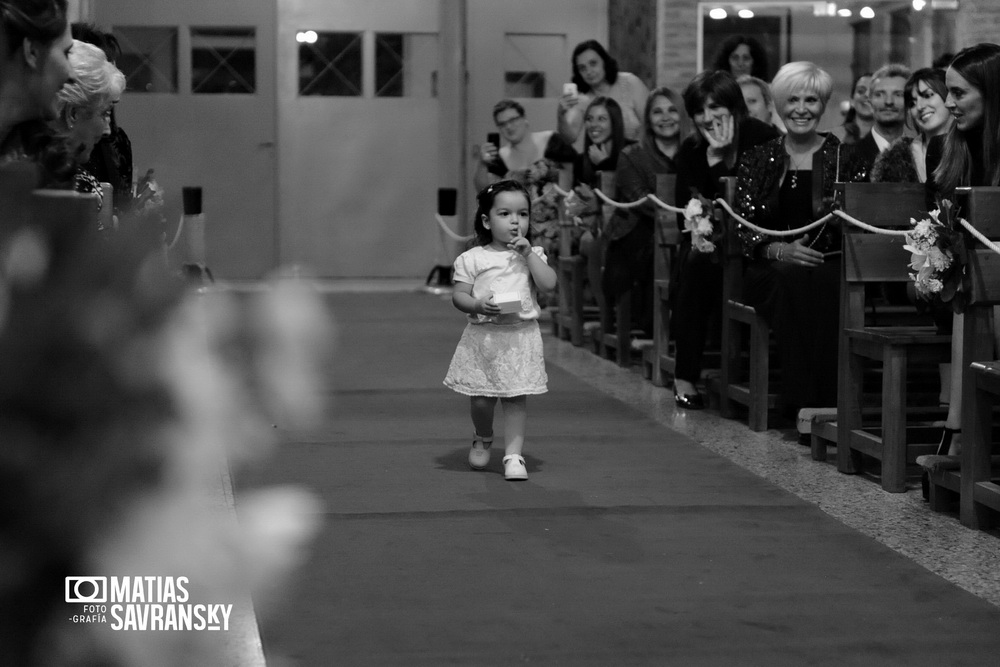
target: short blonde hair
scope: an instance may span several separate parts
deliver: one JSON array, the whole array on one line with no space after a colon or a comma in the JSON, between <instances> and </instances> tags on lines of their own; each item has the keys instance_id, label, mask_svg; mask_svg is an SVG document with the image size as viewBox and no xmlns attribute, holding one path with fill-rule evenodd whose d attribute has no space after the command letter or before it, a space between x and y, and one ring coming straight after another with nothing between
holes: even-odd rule
<instances>
[{"instance_id":1,"label":"short blonde hair","mask_svg":"<svg viewBox=\"0 0 1000 667\"><path fill-rule=\"evenodd\" d=\"M109 62L103 50L91 44L73 39L73 45L68 58L69 63L73 70L75 79L73 83L64 85L57 95L60 117L64 118L69 109L83 109L93 114L120 97L126 86L125 76L115 65Z\"/></svg>"},{"instance_id":2,"label":"short blonde hair","mask_svg":"<svg viewBox=\"0 0 1000 667\"><path fill-rule=\"evenodd\" d=\"M792 94L800 90L817 95L825 108L832 94L833 86L833 81L830 74L812 62L804 61L789 62L781 67L770 84L771 91L776 107L781 108Z\"/></svg>"}]
</instances>

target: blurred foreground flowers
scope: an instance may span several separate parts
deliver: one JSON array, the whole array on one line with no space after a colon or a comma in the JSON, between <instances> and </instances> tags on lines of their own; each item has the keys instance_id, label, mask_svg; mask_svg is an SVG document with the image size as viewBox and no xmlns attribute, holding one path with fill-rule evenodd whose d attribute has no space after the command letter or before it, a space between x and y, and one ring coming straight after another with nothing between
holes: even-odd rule
<instances>
[{"instance_id":1,"label":"blurred foreground flowers","mask_svg":"<svg viewBox=\"0 0 1000 667\"><path fill-rule=\"evenodd\" d=\"M73 624L64 586L65 576L187 576L193 601L233 602L233 617L247 613L251 593L257 606L278 596L284 576L301 561L315 528L319 501L301 488L271 488L240 495L236 519L222 497L223 477L265 454L276 439L274 424L306 429L322 414L322 379L317 373L330 346L332 327L317 297L295 283L276 283L268 290L243 298L221 293L196 294L165 269L162 256L125 232L101 243L95 234L56 242L35 230L23 227L0 253L0 548L0 665L226 665L219 650L239 637L220 638L220 633L113 631L108 624Z\"/></svg>"}]
</instances>

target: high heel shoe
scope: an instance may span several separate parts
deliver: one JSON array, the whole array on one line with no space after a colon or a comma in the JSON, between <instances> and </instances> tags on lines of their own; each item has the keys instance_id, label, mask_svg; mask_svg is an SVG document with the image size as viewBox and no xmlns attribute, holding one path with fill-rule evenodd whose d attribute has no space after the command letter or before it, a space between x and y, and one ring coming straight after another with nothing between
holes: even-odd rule
<instances>
[{"instance_id":1,"label":"high heel shoe","mask_svg":"<svg viewBox=\"0 0 1000 667\"><path fill-rule=\"evenodd\" d=\"M954 434L961 433L961 429L955 429L945 426L943 429L936 453L937 456L947 456L950 449ZM930 484L928 471L923 471L921 479L922 494L925 501L929 501L929 496Z\"/></svg>"},{"instance_id":2,"label":"high heel shoe","mask_svg":"<svg viewBox=\"0 0 1000 667\"><path fill-rule=\"evenodd\" d=\"M699 393L691 394L680 394L674 386L674 398L676 405L682 408L693 410L700 410L705 407L703 398Z\"/></svg>"}]
</instances>

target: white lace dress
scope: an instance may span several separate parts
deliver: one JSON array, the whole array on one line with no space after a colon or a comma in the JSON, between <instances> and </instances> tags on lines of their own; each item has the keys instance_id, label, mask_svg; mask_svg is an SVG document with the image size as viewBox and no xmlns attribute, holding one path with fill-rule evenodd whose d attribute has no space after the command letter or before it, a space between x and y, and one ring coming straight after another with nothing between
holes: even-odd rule
<instances>
[{"instance_id":1,"label":"white lace dress","mask_svg":"<svg viewBox=\"0 0 1000 667\"><path fill-rule=\"evenodd\" d=\"M521 298L520 312L495 316L469 315L467 325L459 342L443 383L458 393L471 396L510 397L546 393L547 377L544 364L542 339L537 320L540 313L535 289L525 258L512 251L495 251L486 247L475 247L464 253L455 261L455 281L474 285L472 295L477 299L492 293L517 292ZM531 250L545 262L544 249L536 246Z\"/></svg>"}]
</instances>

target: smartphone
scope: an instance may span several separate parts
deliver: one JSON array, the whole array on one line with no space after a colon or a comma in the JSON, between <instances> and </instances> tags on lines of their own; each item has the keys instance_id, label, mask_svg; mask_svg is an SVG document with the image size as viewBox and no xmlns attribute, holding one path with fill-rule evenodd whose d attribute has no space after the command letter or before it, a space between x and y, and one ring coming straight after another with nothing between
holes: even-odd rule
<instances>
[{"instance_id":1,"label":"smartphone","mask_svg":"<svg viewBox=\"0 0 1000 667\"><path fill-rule=\"evenodd\" d=\"M487 133L487 142L492 144L499 149L500 145L500 137L499 133L495 132Z\"/></svg>"},{"instance_id":2,"label":"smartphone","mask_svg":"<svg viewBox=\"0 0 1000 667\"><path fill-rule=\"evenodd\" d=\"M577 85L571 82L569 83L563 83L563 95L578 95L578 90Z\"/></svg>"}]
</instances>

